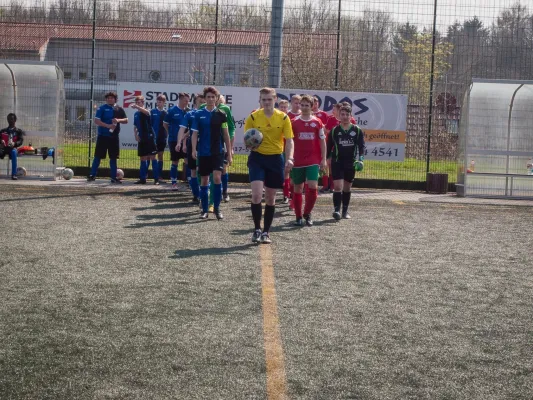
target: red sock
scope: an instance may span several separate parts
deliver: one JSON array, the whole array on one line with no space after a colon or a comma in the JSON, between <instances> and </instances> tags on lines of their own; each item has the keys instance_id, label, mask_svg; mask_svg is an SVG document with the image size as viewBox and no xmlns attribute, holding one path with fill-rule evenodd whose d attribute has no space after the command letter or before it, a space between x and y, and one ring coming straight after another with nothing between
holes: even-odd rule
<instances>
[{"instance_id":1,"label":"red sock","mask_svg":"<svg viewBox=\"0 0 533 400\"><path fill-rule=\"evenodd\" d=\"M305 197L305 202L304 215L307 215L311 213L313 209L317 199L318 195L317 189L312 189L308 188Z\"/></svg>"},{"instance_id":2,"label":"red sock","mask_svg":"<svg viewBox=\"0 0 533 400\"><path fill-rule=\"evenodd\" d=\"M290 193L291 199L294 193L294 184L290 183Z\"/></svg>"},{"instance_id":3,"label":"red sock","mask_svg":"<svg viewBox=\"0 0 533 400\"><path fill-rule=\"evenodd\" d=\"M323 189L327 189L329 186L328 177L329 176L326 175L322 176L322 187Z\"/></svg>"},{"instance_id":4,"label":"red sock","mask_svg":"<svg viewBox=\"0 0 533 400\"><path fill-rule=\"evenodd\" d=\"M308 184L306 183L304 183L303 194L307 193L308 188Z\"/></svg>"},{"instance_id":5,"label":"red sock","mask_svg":"<svg viewBox=\"0 0 533 400\"><path fill-rule=\"evenodd\" d=\"M302 208L303 198L302 193L293 193L293 202L295 214L297 218L301 218L302 216ZM307 208L307 203L306 206Z\"/></svg>"},{"instance_id":6,"label":"red sock","mask_svg":"<svg viewBox=\"0 0 533 400\"><path fill-rule=\"evenodd\" d=\"M289 197L290 195L289 191L290 189L290 179L288 178L284 180L283 189L283 193L284 197Z\"/></svg>"}]
</instances>

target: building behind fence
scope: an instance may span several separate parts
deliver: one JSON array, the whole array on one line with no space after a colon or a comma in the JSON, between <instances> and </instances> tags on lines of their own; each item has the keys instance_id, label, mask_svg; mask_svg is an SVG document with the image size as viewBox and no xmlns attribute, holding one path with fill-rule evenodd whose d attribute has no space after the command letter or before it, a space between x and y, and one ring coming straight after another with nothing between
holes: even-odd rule
<instances>
[{"instance_id":1,"label":"building behind fence","mask_svg":"<svg viewBox=\"0 0 533 400\"><path fill-rule=\"evenodd\" d=\"M286 1L284 11L281 87L362 92L407 94L408 98L406 160L402 162L370 162L362 178L410 181L424 181L426 171L449 173L451 182L455 179L457 142L463 96L474 77L496 79L533 79L533 17L530 13L530 3L502 0L466 0L453 2L420 0L416 2L380 2L374 6L363 0ZM0 59L56 61L64 72L66 96L65 112L67 137L64 150L65 162L72 167L88 165L91 159L88 142L94 139L95 128L90 132L91 105L99 106L106 91L115 89L118 82L190 83L260 87L267 84L270 53L271 4L253 1L201 0L192 5L186 1L92 0L0 0ZM122 168L136 168L138 160L134 151L122 153L121 164ZM236 160L232 171L246 173L245 159Z\"/></svg>"}]
</instances>

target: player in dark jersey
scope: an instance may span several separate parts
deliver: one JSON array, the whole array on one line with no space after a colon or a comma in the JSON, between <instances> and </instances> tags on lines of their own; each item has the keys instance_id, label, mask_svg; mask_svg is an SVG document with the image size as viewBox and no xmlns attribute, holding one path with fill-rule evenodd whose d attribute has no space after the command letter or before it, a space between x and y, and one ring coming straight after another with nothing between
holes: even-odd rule
<instances>
[{"instance_id":1,"label":"player in dark jersey","mask_svg":"<svg viewBox=\"0 0 533 400\"><path fill-rule=\"evenodd\" d=\"M179 93L178 98L178 104L170 109L167 114L164 121L164 126L168 133L168 143L170 151L172 164L171 166L170 173L172 186L171 190L179 190L177 183L179 159L185 159L187 155L181 150L181 146L177 147L178 141L178 133L186 114L189 110L188 105L190 98L189 94L185 93Z\"/></svg>"},{"instance_id":2,"label":"player in dark jersey","mask_svg":"<svg viewBox=\"0 0 533 400\"><path fill-rule=\"evenodd\" d=\"M191 142L193 158L198 159L198 169L201 179L201 186L200 191L201 197L202 211L200 217L202 219L208 219L208 185L209 175L213 172L214 188L214 213L217 219L223 219L223 215L220 211L220 205L222 198L222 188L221 177L224 166L224 158L225 154L224 147L231 150L231 144L228 129L227 117L225 113L215 106L220 94L215 87L210 86L203 89L206 102L206 107L195 112L191 128L192 133ZM230 150L226 159L229 166L232 162L232 155Z\"/></svg>"},{"instance_id":3,"label":"player in dark jersey","mask_svg":"<svg viewBox=\"0 0 533 400\"><path fill-rule=\"evenodd\" d=\"M134 183L137 184L146 184L146 180L150 162L152 159L154 184L159 186L159 169L156 157L157 149L155 140L155 136L150 117L150 112L144 108L145 99L143 95L135 97L135 104L131 107L138 110L134 116L134 129L135 139L138 143L138 155L140 158L140 175L139 180Z\"/></svg>"},{"instance_id":4,"label":"player in dark jersey","mask_svg":"<svg viewBox=\"0 0 533 400\"><path fill-rule=\"evenodd\" d=\"M0 130L0 159L4 159L5 155L8 155L11 161L11 179L16 180L18 179L16 175L17 171L17 148L22 145L23 141L24 132L15 126L17 119L16 115L10 112L7 116L8 127Z\"/></svg>"},{"instance_id":5,"label":"player in dark jersey","mask_svg":"<svg viewBox=\"0 0 533 400\"><path fill-rule=\"evenodd\" d=\"M157 152L157 160L159 175L159 183L165 183L161 178L163 170L164 162L164 151L167 144L167 134L164 128L163 123L167 113L165 109L166 99L165 95L161 94L156 97L156 107L150 111L150 115L152 126L155 136Z\"/></svg>"},{"instance_id":6,"label":"player in dark jersey","mask_svg":"<svg viewBox=\"0 0 533 400\"><path fill-rule=\"evenodd\" d=\"M362 168L362 163L365 151L364 132L357 126L350 122L351 112L351 106L342 106L339 111L340 123L332 129L327 139L327 153L330 164L330 169L334 182L334 189L333 198L334 210L333 215L334 219L338 221L342 218L349 219L348 208L351 195L351 188L355 173L356 166ZM341 207L342 202L342 217L340 212Z\"/></svg>"},{"instance_id":7,"label":"player in dark jersey","mask_svg":"<svg viewBox=\"0 0 533 400\"><path fill-rule=\"evenodd\" d=\"M93 161L90 174L86 181L94 181L102 158L104 160L109 153L111 176L110 176L112 184L123 183L117 177L117 160L119 157L120 144L119 139L120 128L121 124L128 124L128 119L124 109L116 105L117 95L115 92L108 92L105 96L106 103L97 109L94 121L98 128L98 133Z\"/></svg>"}]
</instances>

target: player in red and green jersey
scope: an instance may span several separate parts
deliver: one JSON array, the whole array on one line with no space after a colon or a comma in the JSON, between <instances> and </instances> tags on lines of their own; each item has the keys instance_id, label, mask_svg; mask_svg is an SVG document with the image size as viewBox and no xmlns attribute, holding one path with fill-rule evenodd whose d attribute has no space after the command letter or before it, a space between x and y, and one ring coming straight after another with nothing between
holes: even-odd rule
<instances>
[{"instance_id":1,"label":"player in red and green jersey","mask_svg":"<svg viewBox=\"0 0 533 400\"><path fill-rule=\"evenodd\" d=\"M319 169L323 170L327 167L326 158L326 150L325 135L323 125L319 119L312 115L312 105L314 101L310 95L303 95L300 103L301 111L301 115L292 120L292 128L294 136L294 166L291 172L291 177L294 184L293 201L296 218L296 225L303 226L305 220L307 226L313 226L311 214L318 195L317 188ZM308 186L305 195L305 207L302 215L303 186L306 181Z\"/></svg>"},{"instance_id":2,"label":"player in red and green jersey","mask_svg":"<svg viewBox=\"0 0 533 400\"><path fill-rule=\"evenodd\" d=\"M312 111L314 116L320 119L324 126L326 125L329 118L329 114L328 113L324 111L319 109L319 101L318 97L315 96L313 97L314 101Z\"/></svg>"}]
</instances>

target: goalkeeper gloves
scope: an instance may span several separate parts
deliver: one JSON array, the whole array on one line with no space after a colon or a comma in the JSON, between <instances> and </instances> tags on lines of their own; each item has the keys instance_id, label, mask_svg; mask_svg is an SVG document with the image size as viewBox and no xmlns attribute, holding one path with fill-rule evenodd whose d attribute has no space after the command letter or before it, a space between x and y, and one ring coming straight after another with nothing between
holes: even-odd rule
<instances>
[{"instance_id":1,"label":"goalkeeper gloves","mask_svg":"<svg viewBox=\"0 0 533 400\"><path fill-rule=\"evenodd\" d=\"M354 170L357 172L359 172L363 170L364 166L364 164L362 160L360 160L355 162L354 163Z\"/></svg>"}]
</instances>

